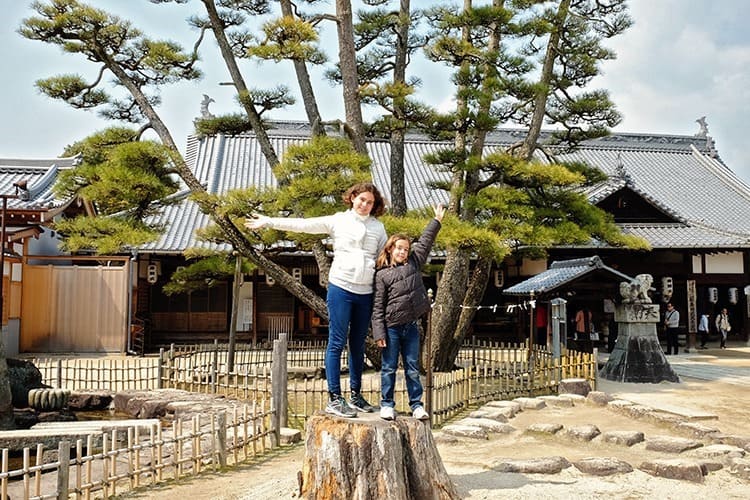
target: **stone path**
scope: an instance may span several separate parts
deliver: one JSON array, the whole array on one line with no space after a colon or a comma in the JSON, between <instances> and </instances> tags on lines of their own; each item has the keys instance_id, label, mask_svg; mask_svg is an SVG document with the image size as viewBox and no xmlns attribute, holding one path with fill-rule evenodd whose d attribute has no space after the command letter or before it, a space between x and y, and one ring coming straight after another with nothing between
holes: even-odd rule
<instances>
[{"instance_id":1,"label":"stone path","mask_svg":"<svg viewBox=\"0 0 750 500\"><path fill-rule=\"evenodd\" d=\"M569 394L489 402L466 417L443 427L435 436L437 443L447 445L475 440L499 443L503 440L518 439L520 434L529 439L552 441L549 446L564 454L560 455L514 458L496 458L484 466L494 472L513 473L558 474L571 466L582 473L594 476L626 475L636 469L657 477L701 483L708 474L724 469L733 475L746 481L750 480L750 459L746 457L750 449L750 436L724 434L715 424L717 416L671 406L666 410L631 401L614 400L603 392L592 392L586 397ZM596 425L582 420L568 426L560 423L560 411L575 412L575 408L593 407L604 413L611 412L664 429L650 434L630 429L611 429L603 431ZM524 427L513 424L522 412L536 412L536 422ZM591 450L596 456L580 457L581 452L572 450L573 443L591 443ZM547 408L555 410L546 422L543 416ZM626 448L634 448L623 455L617 450ZM620 455L631 457L629 461L622 459ZM564 455L569 450L571 455Z\"/></svg>"},{"instance_id":2,"label":"stone path","mask_svg":"<svg viewBox=\"0 0 750 500\"><path fill-rule=\"evenodd\" d=\"M750 357L750 348L735 342L733 346L731 342L728 349L724 350L715 349L701 350L693 350L689 353L681 352L677 355L668 356L667 360L674 371L681 377L687 377L699 380L724 382L733 385L750 386L750 366L736 366L731 363L731 359L745 358ZM605 352L600 352L598 362L600 366L606 363L609 355Z\"/></svg>"},{"instance_id":3,"label":"stone path","mask_svg":"<svg viewBox=\"0 0 750 500\"><path fill-rule=\"evenodd\" d=\"M688 377L701 380L714 381L718 381L730 384L746 386L750 385L750 368L744 367L740 367L724 366L713 364L707 361L701 361L694 359L686 359L678 357L670 357L669 362L675 372L681 377Z\"/></svg>"}]
</instances>

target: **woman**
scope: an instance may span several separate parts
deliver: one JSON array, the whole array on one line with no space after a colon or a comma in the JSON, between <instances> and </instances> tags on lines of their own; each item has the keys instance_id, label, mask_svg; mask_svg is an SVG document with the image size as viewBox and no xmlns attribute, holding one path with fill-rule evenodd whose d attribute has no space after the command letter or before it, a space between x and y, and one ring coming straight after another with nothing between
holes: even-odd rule
<instances>
[{"instance_id":1,"label":"woman","mask_svg":"<svg viewBox=\"0 0 750 500\"><path fill-rule=\"evenodd\" d=\"M327 301L329 320L329 336L325 359L325 365L329 396L329 402L324 411L342 417L356 417L357 410L371 413L374 409L361 394L361 378L364 365L365 340L371 319L373 300L373 281L376 257L385 244L387 237L383 224L375 218L385 213L385 202L379 191L372 183L364 182L353 185L343 194L343 201L350 209L328 216L309 218L273 218L255 214L244 223L247 228L253 230L267 227L280 230L313 234L328 234L333 240L333 260L329 274ZM352 392L349 403L343 398L340 381L340 357L349 337L350 387Z\"/></svg>"}]
</instances>

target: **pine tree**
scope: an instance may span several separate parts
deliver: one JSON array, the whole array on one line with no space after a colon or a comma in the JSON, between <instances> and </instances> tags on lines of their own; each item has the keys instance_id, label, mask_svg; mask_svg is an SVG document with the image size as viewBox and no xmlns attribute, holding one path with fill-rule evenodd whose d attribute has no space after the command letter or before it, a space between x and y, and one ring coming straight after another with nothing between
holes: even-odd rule
<instances>
[{"instance_id":1,"label":"pine tree","mask_svg":"<svg viewBox=\"0 0 750 500\"><path fill-rule=\"evenodd\" d=\"M187 165L157 109L160 102L156 92L161 86L198 78L201 74L195 67L198 60L198 51L203 33L191 52L185 52L177 43L151 39L132 26L130 22L75 0L51 0L32 5L38 15L24 20L19 32L24 37L58 46L66 52L80 54L98 67L98 77L89 82L79 75L61 75L38 81L36 86L50 97L63 100L75 108L86 109L100 108L106 117L142 124L142 131L149 129L154 131L168 152L172 168L184 181L203 212L211 215L222 233L222 237L254 265L262 268L278 282L319 313L326 314L325 301L295 280L290 274L255 248L256 238L238 228L241 224L232 219L228 212L219 211L216 197L209 195ZM113 76L118 85L126 90L125 97L116 98L106 90L105 75ZM252 2L231 2L242 11L253 8ZM224 22L212 25L214 29L223 29ZM214 3L207 0L204 3L209 10Z\"/></svg>"},{"instance_id":2,"label":"pine tree","mask_svg":"<svg viewBox=\"0 0 750 500\"><path fill-rule=\"evenodd\" d=\"M450 194L450 210L461 221L486 231L484 244L462 233L448 243L448 255L433 310L433 352L428 354L435 370L450 370L484 293L493 261L500 261L518 247L537 254L556 244L584 244L594 237L615 245L644 246L643 242L622 236L608 215L590 204L578 188L601 179L601 173L585 165L565 164L555 159L557 153L568 151L583 139L607 134L607 127L616 125L620 118L604 91L575 92L586 86L598 72L598 62L614 55L600 46L601 39L621 33L630 24L623 1L601 2L564 0L553 2L493 0L492 4L473 8L471 0L465 0L463 8L438 7L428 14L433 30L427 56L453 68L456 87L456 112L439 118L440 132L453 134L454 146L425 159L452 176L445 188ZM528 126L524 139L503 151L486 154L486 135L506 121ZM543 120L561 129L547 137L540 133ZM539 151L549 160L544 164L534 155Z\"/></svg>"},{"instance_id":3,"label":"pine tree","mask_svg":"<svg viewBox=\"0 0 750 500\"><path fill-rule=\"evenodd\" d=\"M99 68L92 82L73 74L38 81L39 89L80 109L101 108L105 116L142 125L137 136L152 128L169 154L170 166L179 174L204 212L212 216L216 225L203 232L205 239L226 242L323 317L328 316L324 300L295 279L255 245L270 237L293 238L313 251L324 273L326 257L322 244L296 235L254 234L242 230L241 218L256 209L271 214L296 209L288 200L311 199L299 214L312 217L334 209L326 204L362 173L367 163L362 105L375 103L388 111L368 131L389 137L394 150L393 167L397 183L403 160L398 153L404 134L417 117L437 139L452 138L452 146L425 159L448 174L449 181L428 186L448 192L451 212L439 237L448 255L436 300L434 352L429 354L436 369L450 369L487 284L491 265L517 250L541 254L551 245L585 243L593 237L614 245L643 245L620 234L609 217L589 204L579 189L601 178L601 173L586 165L563 163L558 157L584 139L602 135L620 119L605 91L586 90L601 61L614 56L600 42L630 26L624 0L557 0L493 0L475 8L469 0L460 7L439 7L423 12L429 40L425 52L429 59L454 71L456 111L442 116L411 99L417 80L406 80L405 65L425 34L416 28L417 15L406 0L399 0L398 13L375 9L361 12L355 24L350 0L336 0L333 13L302 14L287 0L279 1L282 16L264 24L258 37L247 30L254 14L270 12L270 1L201 0L206 14L190 19L201 35L191 52L173 43L150 39L123 20L75 0L50 0L33 4L38 16L25 20L20 34L82 55ZM244 114L198 123L202 133L253 131L280 184L280 190L249 189L222 197L207 193L188 168L158 112L158 89L164 85L198 78L197 61L203 34L211 30L234 83ZM352 146L345 153L338 141L314 141L280 161L265 135L261 114L293 102L286 87L265 90L249 89L236 61L247 56L291 61L297 72L297 80L314 135L322 134L323 126L306 66L326 61L317 45L320 26L334 20L338 39L338 71L345 113L343 127ZM343 153L352 177L315 178L316 170L293 170L308 164L306 150L319 155ZM487 150L487 135L504 123L521 124L529 130L522 140L503 151ZM385 219L389 230L418 227L411 218ZM113 77L126 96L112 97L105 77ZM557 128L552 134L541 132L545 122ZM386 0L368 0L368 5L387 5Z\"/></svg>"}]
</instances>

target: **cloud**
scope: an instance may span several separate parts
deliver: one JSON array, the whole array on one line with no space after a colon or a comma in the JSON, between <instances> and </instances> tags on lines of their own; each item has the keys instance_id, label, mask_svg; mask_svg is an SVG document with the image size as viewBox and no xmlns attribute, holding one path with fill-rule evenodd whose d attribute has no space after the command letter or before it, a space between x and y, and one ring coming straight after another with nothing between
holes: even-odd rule
<instances>
[{"instance_id":1,"label":"cloud","mask_svg":"<svg viewBox=\"0 0 750 500\"><path fill-rule=\"evenodd\" d=\"M747 70L750 60L750 40L745 34L745 20L750 18L750 2L731 0L719 2L704 2L677 0L636 0L631 3L631 13L637 22L630 30L608 44L618 55L617 60L603 63L604 75L596 80L596 84L610 91L611 97L624 116L623 123L616 129L621 131L672 134L692 134L699 131L694 119L706 115L710 134L715 140L720 154L729 167L746 180L750 182L750 154L744 150L745 123L750 110L750 74Z\"/></svg>"},{"instance_id":2,"label":"cloud","mask_svg":"<svg viewBox=\"0 0 750 500\"><path fill-rule=\"evenodd\" d=\"M602 65L603 75L595 80L593 87L607 89L625 119L616 131L691 135L699 131L694 119L705 115L719 151L726 164L750 183L750 151L745 151L747 117L750 113L750 44L745 25L750 16L750 3L746 0L631 0L628 5L636 24L623 35L607 42L619 57ZM24 39L14 32L23 18L33 15L26 2L6 2L0 40L6 55L5 79L0 85L5 96L4 120L0 124L0 133L6 140L0 152L4 156L52 156L60 153L65 146L109 124L90 112L77 111L41 95L33 87L34 80L62 72L79 72L89 78L96 70L79 58L61 54L57 48ZM218 86L218 82L227 80L226 71L212 41L208 39L201 50L206 77L202 81L164 88L162 111L178 145L182 146L192 129L192 121L198 114L202 94L208 94L216 100L210 110L215 113L238 112L231 88ZM101 8L114 10L148 32L180 40L186 48L192 46L195 34L182 21L198 7L193 3L156 5L146 2L136 9L127 2L103 0ZM408 72L423 79L418 97L444 109L452 109L453 90L447 73L417 59ZM283 80L294 89L294 80L286 66L247 65L242 67L251 85L268 86ZM326 119L341 117L340 90L329 87L316 67L312 72L319 100L328 106L323 110ZM299 104L292 109L273 113L274 118L301 119L305 115ZM164 18L170 19L165 31ZM337 51L329 49L332 59Z\"/></svg>"}]
</instances>

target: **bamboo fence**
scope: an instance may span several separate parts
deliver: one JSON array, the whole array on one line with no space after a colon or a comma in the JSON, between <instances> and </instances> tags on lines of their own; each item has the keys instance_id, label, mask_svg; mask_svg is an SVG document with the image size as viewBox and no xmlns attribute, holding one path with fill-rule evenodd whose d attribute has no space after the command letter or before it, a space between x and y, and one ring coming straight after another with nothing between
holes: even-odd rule
<instances>
[{"instance_id":1,"label":"bamboo fence","mask_svg":"<svg viewBox=\"0 0 750 500\"><path fill-rule=\"evenodd\" d=\"M158 357L148 357L96 360L68 359L38 359L32 360L42 372L44 382L56 388L76 390L144 390L170 388L208 394L219 394L247 401L259 401L272 398L274 380L271 373L273 355L271 350L239 346L236 351L235 371L227 372L227 345L214 343L205 345L180 346L161 351ZM595 389L597 370L595 354L564 350L560 358L556 360L547 349L534 345L530 351L526 345L472 340L464 344L456 359L457 371L434 374L432 392L433 423L437 424L466 408L493 399L505 399L554 393L560 380L568 378L585 378ZM324 407L328 398L326 382L321 378L291 378L285 383L289 418L293 427L302 428L314 411ZM292 368L320 368L324 365L325 343L311 343L289 342L286 353L286 366ZM361 392L370 402L377 403L380 398L380 379L377 373L363 376ZM403 377L398 376L395 389L396 409L408 412L408 397ZM344 393L349 393L349 379L345 375L341 380ZM347 371L345 352L342 356L342 373Z\"/></svg>"},{"instance_id":2,"label":"bamboo fence","mask_svg":"<svg viewBox=\"0 0 750 500\"><path fill-rule=\"evenodd\" d=\"M93 435L75 441L61 440L56 450L47 450L40 444L34 449L24 448L22 452L22 467L11 471L11 458L7 449L2 450L0 476L0 498L66 499L70 497L88 499L94 494L107 498L132 489L153 485L168 480L176 481L199 474L206 469L218 472L264 454L278 446L273 436L274 430L270 425L272 413L268 401L258 405L243 405L228 412L215 413L208 416L196 416L187 421L177 420L165 429L159 421L141 433L133 427Z\"/></svg>"},{"instance_id":3,"label":"bamboo fence","mask_svg":"<svg viewBox=\"0 0 750 500\"><path fill-rule=\"evenodd\" d=\"M240 346L236 350L235 371L227 372L228 345L218 344L172 347L159 353L159 357L147 357L93 360L71 359L38 359L32 361L42 372L44 382L56 388L111 391L174 388L194 392L225 395L246 402L242 415L234 413L227 423L226 415L213 416L207 425L193 419L187 429L184 422L176 422L166 438L160 426L144 439L130 428L126 439L114 435L94 436L58 448L56 461L47 463L42 458L47 451L37 446L33 461L31 449L24 449L22 468L9 470L8 451L4 449L0 474L0 499L10 489L21 488L23 498L89 498L93 492L100 492L107 498L119 490L197 474L204 468L222 469L229 457L234 465L278 446L279 429L286 425L303 429L308 418L326 405L329 398L324 378L289 378L287 370L292 367L316 368L324 365L325 344L286 343L283 338L275 341L273 351ZM436 427L470 408L491 400L556 393L561 379L584 378L596 389L597 378L596 351L592 354L564 350L558 359L543 347L474 341L465 342L456 359L457 370L433 374L431 390L431 422ZM368 400L377 405L380 398L380 376L376 372L364 374L361 391ZM403 376L398 376L395 390L396 410L408 413L408 397ZM56 487L47 494L42 486L54 475ZM349 377L343 376L342 389L348 394ZM342 371L346 368L345 352L342 356Z\"/></svg>"}]
</instances>

